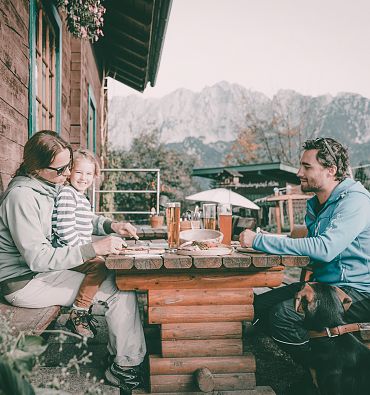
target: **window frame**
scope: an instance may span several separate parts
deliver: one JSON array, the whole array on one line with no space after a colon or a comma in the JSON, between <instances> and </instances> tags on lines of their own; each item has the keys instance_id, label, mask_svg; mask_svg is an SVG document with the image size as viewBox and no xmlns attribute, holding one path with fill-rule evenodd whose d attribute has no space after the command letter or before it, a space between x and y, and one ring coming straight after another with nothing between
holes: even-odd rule
<instances>
[{"instance_id":1,"label":"window frame","mask_svg":"<svg viewBox=\"0 0 370 395\"><path fill-rule=\"evenodd\" d=\"M38 12L38 3L41 3L43 9L46 13L55 31L55 43L56 41L55 53L55 131L60 134L61 130L61 104L62 82L61 76L62 54L62 22L55 5L50 2L47 2L35 0L30 0L29 7L29 54L30 58L29 69L29 107L28 130L29 138L36 132L36 121L37 117L36 102L36 27Z\"/></svg>"},{"instance_id":2,"label":"window frame","mask_svg":"<svg viewBox=\"0 0 370 395\"><path fill-rule=\"evenodd\" d=\"M96 142L97 120L97 110L95 98L92 90L90 84L88 87L88 101L87 122L87 148L90 149L90 145L91 139L92 137L92 150L95 154L96 152ZM93 131L90 130L90 110L92 106L94 110L93 113Z\"/></svg>"}]
</instances>

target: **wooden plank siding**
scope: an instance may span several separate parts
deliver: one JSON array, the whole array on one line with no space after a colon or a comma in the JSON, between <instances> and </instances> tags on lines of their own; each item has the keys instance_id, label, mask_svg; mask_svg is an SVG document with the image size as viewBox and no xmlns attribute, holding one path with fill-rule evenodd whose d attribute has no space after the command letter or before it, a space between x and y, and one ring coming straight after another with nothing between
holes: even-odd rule
<instances>
[{"instance_id":1,"label":"wooden plank siding","mask_svg":"<svg viewBox=\"0 0 370 395\"><path fill-rule=\"evenodd\" d=\"M21 0L0 0L0 165L0 193L5 190L11 178L22 160L24 143L28 140L29 94L29 63L30 59L29 48L29 1ZM81 147L86 148L87 141L88 92L90 88L93 93L96 104L96 139L97 155L101 156L101 148L100 127L101 117L100 112L102 107L100 101L103 73L94 54L93 48L89 41L72 38L65 23L65 15L58 9L62 24L61 32L62 36L62 51L61 78L62 82L61 99L61 137L72 143L74 148Z\"/></svg>"},{"instance_id":2,"label":"wooden plank siding","mask_svg":"<svg viewBox=\"0 0 370 395\"><path fill-rule=\"evenodd\" d=\"M0 193L5 189L18 165L21 157L22 149L24 142L27 137L28 107L28 64L29 60L28 41L28 2L18 1L16 5L9 1L5 0L0 0L0 86ZM23 20L27 17L27 23Z\"/></svg>"}]
</instances>

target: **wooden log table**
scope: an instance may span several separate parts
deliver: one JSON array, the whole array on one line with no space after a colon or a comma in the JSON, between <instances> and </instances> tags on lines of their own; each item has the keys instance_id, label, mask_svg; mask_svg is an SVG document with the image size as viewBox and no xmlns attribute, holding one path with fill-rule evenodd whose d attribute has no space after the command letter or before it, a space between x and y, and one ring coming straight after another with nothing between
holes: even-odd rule
<instances>
[{"instance_id":1,"label":"wooden log table","mask_svg":"<svg viewBox=\"0 0 370 395\"><path fill-rule=\"evenodd\" d=\"M150 392L159 394L170 393L182 393L195 394L204 392L227 395L250 394L273 394L272 389L256 387L255 374L256 367L254 356L250 353L243 353L242 321L253 321L253 287L277 287L281 285L285 266L306 266L310 260L306 257L269 255L260 253L256 254L235 253L225 256L192 256L169 254L148 257L112 255L107 258L106 264L108 268L116 271L116 282L119 290L133 290L146 291L148 296L148 324L160 324L161 354L149 355Z\"/></svg>"}]
</instances>

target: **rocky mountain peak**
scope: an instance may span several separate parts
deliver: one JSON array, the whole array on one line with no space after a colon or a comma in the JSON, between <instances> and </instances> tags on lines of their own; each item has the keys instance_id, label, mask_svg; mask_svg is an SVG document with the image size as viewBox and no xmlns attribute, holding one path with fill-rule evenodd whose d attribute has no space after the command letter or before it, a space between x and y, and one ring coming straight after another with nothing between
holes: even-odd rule
<instances>
[{"instance_id":1,"label":"rocky mountain peak","mask_svg":"<svg viewBox=\"0 0 370 395\"><path fill-rule=\"evenodd\" d=\"M320 136L332 136L347 144L356 156L356 161L365 160L368 156L370 145L370 100L357 94L344 92L335 96L323 95L315 97L303 95L292 90L279 90L271 99L262 93L249 90L238 84L222 81L211 86L206 86L199 93L181 88L161 98L143 98L137 95L132 95L125 97L113 97L109 103L109 145L115 148L128 148L134 136L140 133L157 129L160 133L162 141L178 148L183 146L183 150L199 151L200 146L214 153L218 151L217 158L220 165L223 158L223 153L215 149L217 142L223 143L217 147L229 147L241 130L257 120L269 122L275 117L290 123L289 128L301 128L302 138L310 138ZM215 157L211 165L215 165Z\"/></svg>"}]
</instances>

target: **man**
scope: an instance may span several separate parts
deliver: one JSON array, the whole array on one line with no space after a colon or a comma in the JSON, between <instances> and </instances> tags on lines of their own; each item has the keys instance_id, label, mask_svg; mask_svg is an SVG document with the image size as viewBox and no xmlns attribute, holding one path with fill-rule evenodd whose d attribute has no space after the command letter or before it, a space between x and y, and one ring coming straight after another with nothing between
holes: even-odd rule
<instances>
[{"instance_id":1,"label":"man","mask_svg":"<svg viewBox=\"0 0 370 395\"><path fill-rule=\"evenodd\" d=\"M347 149L332 138L320 138L315 140L309 140L304 143L298 176L301 182L301 189L305 192L314 192L315 196L307 201L307 211L305 220L308 231L308 237L299 239L279 238L246 230L239 237L242 246L274 254L288 254L310 256L313 272L310 281L316 281L338 286L352 298L352 304L346 315L346 322L370 322L370 194L362 185L349 177L349 159ZM294 296L300 289L303 283L296 283L285 287L279 288L255 297L255 322L261 321L267 331L280 346L291 354L293 358L308 367L310 356L310 348L308 332L304 325L304 316L294 310Z\"/></svg>"}]
</instances>

